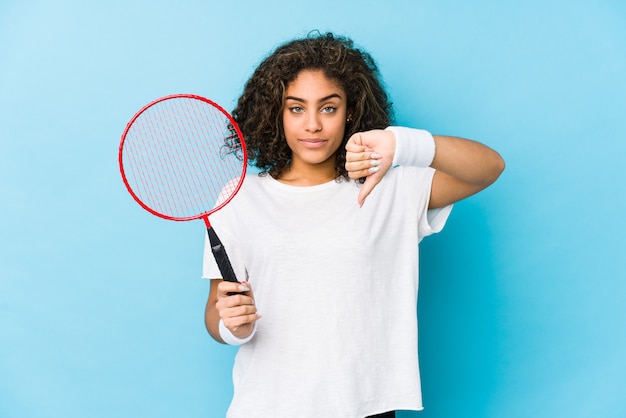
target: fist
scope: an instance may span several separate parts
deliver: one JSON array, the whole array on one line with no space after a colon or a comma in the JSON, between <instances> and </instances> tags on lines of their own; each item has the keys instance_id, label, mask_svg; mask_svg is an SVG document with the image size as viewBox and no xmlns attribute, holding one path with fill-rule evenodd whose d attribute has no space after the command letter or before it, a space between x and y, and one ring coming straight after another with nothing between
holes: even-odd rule
<instances>
[{"instance_id":1,"label":"fist","mask_svg":"<svg viewBox=\"0 0 626 418\"><path fill-rule=\"evenodd\" d=\"M379 130L373 130L357 133L351 136L346 145L346 162L345 167L348 172L349 177L353 179L366 178L358 196L358 204L362 206L366 198L374 188L382 179L391 166L395 151L395 136L391 131Z\"/></svg>"}]
</instances>

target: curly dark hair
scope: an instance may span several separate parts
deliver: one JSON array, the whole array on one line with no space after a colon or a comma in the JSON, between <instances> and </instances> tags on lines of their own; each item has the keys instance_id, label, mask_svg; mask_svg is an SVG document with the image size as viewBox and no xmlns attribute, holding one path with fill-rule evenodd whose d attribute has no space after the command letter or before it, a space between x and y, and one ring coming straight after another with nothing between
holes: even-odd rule
<instances>
[{"instance_id":1,"label":"curly dark hair","mask_svg":"<svg viewBox=\"0 0 626 418\"><path fill-rule=\"evenodd\" d=\"M349 179L345 167L345 145L350 136L357 132L375 129L383 129L390 125L393 118L392 105L384 88L377 65L369 53L355 47L351 39L329 33L313 32L303 38L290 41L278 47L262 61L248 81L233 113L233 117L239 126L245 139L250 163L260 169L262 174L268 173L275 178L279 178L291 161L292 154L285 137L282 118L285 92L289 84L296 79L299 73L304 70L318 70L323 72L327 78L335 80L347 94L347 110L350 120L347 124L342 144L337 152L335 165L336 179Z\"/></svg>"}]
</instances>

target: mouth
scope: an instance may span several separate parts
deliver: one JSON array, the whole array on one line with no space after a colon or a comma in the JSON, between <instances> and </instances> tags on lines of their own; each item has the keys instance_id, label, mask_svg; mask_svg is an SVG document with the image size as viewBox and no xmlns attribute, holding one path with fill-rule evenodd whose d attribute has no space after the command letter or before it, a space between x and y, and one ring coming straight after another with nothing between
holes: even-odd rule
<instances>
[{"instance_id":1,"label":"mouth","mask_svg":"<svg viewBox=\"0 0 626 418\"><path fill-rule=\"evenodd\" d=\"M304 147L312 149L323 147L328 141L327 139L319 138L301 138L303 139L299 139L299 141Z\"/></svg>"}]
</instances>

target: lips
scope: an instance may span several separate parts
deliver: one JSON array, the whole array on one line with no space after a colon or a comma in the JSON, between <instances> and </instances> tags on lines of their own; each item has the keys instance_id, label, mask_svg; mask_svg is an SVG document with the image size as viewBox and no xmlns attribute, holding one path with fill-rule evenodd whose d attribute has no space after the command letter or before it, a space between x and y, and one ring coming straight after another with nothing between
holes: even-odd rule
<instances>
[{"instance_id":1,"label":"lips","mask_svg":"<svg viewBox=\"0 0 626 418\"><path fill-rule=\"evenodd\" d=\"M323 147L328 141L327 139L319 138L302 138L304 139L299 139L299 143L303 145L304 147L312 149Z\"/></svg>"}]
</instances>

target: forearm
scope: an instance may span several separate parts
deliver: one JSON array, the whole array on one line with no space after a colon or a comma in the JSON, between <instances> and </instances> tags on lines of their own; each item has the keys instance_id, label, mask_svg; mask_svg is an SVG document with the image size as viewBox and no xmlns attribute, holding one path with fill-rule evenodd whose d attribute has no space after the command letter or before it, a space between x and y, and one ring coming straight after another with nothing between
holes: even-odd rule
<instances>
[{"instance_id":1,"label":"forearm","mask_svg":"<svg viewBox=\"0 0 626 418\"><path fill-rule=\"evenodd\" d=\"M477 187L481 189L487 187L495 181L504 169L504 162L501 156L494 150L482 144L471 140L455 137L434 135L436 150L431 166L437 170L447 174L452 177L460 181Z\"/></svg>"},{"instance_id":2,"label":"forearm","mask_svg":"<svg viewBox=\"0 0 626 418\"><path fill-rule=\"evenodd\" d=\"M220 319L218 310L216 308L215 304L207 303L205 311L205 326L208 332L213 339L220 343L225 344L219 333L219 319Z\"/></svg>"},{"instance_id":3,"label":"forearm","mask_svg":"<svg viewBox=\"0 0 626 418\"><path fill-rule=\"evenodd\" d=\"M393 164L423 167L430 166L436 170L433 179L429 207L431 209L447 206L474 194L486 188L496 180L504 169L504 161L498 153L487 146L471 140L448 136L433 136L426 131L399 127L388 127L395 135L395 149Z\"/></svg>"},{"instance_id":4,"label":"forearm","mask_svg":"<svg viewBox=\"0 0 626 418\"><path fill-rule=\"evenodd\" d=\"M497 152L486 146L474 141L448 136L434 136L423 130L394 126L390 126L383 131L375 130L354 134L346 144L346 169L352 179L367 177L358 195L358 201L361 206L365 199L390 168L396 166L432 167L436 170L433 177L430 200L428 207L432 209L447 206L476 193L493 183L504 169L504 161Z\"/></svg>"}]
</instances>

